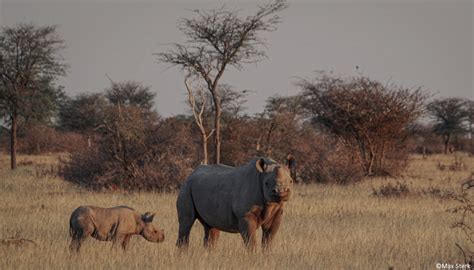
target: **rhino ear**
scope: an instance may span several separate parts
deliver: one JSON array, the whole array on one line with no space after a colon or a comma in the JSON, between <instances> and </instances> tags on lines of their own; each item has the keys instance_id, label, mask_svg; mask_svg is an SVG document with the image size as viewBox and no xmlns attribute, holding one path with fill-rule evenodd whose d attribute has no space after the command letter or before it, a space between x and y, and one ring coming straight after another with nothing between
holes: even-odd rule
<instances>
[{"instance_id":1,"label":"rhino ear","mask_svg":"<svg viewBox=\"0 0 474 270\"><path fill-rule=\"evenodd\" d=\"M258 158L260 159L257 159L256 163L256 167L257 171L259 171L261 173L265 171L265 160L262 158Z\"/></svg>"},{"instance_id":2,"label":"rhino ear","mask_svg":"<svg viewBox=\"0 0 474 270\"><path fill-rule=\"evenodd\" d=\"M152 222L155 215L155 213L147 212L146 213L142 215L142 220L146 223L150 223Z\"/></svg>"}]
</instances>

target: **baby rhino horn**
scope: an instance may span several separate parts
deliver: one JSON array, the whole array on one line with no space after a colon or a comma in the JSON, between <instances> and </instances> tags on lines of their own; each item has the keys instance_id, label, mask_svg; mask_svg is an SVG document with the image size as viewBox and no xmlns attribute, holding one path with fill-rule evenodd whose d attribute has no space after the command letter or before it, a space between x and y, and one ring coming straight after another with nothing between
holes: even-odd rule
<instances>
[{"instance_id":1,"label":"baby rhino horn","mask_svg":"<svg viewBox=\"0 0 474 270\"><path fill-rule=\"evenodd\" d=\"M155 213L147 212L142 215L142 219L145 223L149 223L152 222L155 215Z\"/></svg>"}]
</instances>

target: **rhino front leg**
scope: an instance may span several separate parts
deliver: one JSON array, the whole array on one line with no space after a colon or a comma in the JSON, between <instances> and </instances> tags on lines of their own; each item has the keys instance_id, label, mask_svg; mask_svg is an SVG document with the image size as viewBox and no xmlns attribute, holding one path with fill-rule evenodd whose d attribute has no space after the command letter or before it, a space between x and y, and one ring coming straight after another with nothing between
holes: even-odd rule
<instances>
[{"instance_id":1,"label":"rhino front leg","mask_svg":"<svg viewBox=\"0 0 474 270\"><path fill-rule=\"evenodd\" d=\"M122 241L121 246L122 244L122 249L125 251L126 250L129 243L130 239L132 235L130 234L129 234L125 236Z\"/></svg>"},{"instance_id":2,"label":"rhino front leg","mask_svg":"<svg viewBox=\"0 0 474 270\"><path fill-rule=\"evenodd\" d=\"M116 236L112 239L112 243L111 250L117 250L118 246L122 244L124 240L125 236Z\"/></svg>"},{"instance_id":3,"label":"rhino front leg","mask_svg":"<svg viewBox=\"0 0 474 270\"><path fill-rule=\"evenodd\" d=\"M253 215L247 215L247 216L239 221L239 231L242 237L247 248L251 250L255 250L256 242L257 219L257 218Z\"/></svg>"},{"instance_id":4,"label":"rhino front leg","mask_svg":"<svg viewBox=\"0 0 474 270\"><path fill-rule=\"evenodd\" d=\"M272 221L267 224L263 224L262 227L262 247L263 249L267 249L270 247L271 243L279 228L281 223L283 211L284 210L280 209L274 214Z\"/></svg>"},{"instance_id":5,"label":"rhino front leg","mask_svg":"<svg viewBox=\"0 0 474 270\"><path fill-rule=\"evenodd\" d=\"M209 248L213 248L216 244L219 237L220 231L217 229L206 226L204 226L204 247Z\"/></svg>"}]
</instances>

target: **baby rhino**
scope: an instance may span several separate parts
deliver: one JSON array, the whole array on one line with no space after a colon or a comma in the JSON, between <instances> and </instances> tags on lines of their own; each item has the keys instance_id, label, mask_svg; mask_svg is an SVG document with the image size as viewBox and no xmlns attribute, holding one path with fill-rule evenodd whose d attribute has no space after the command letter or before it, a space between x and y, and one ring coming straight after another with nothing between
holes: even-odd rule
<instances>
[{"instance_id":1,"label":"baby rhino","mask_svg":"<svg viewBox=\"0 0 474 270\"><path fill-rule=\"evenodd\" d=\"M70 223L70 234L72 238L70 246L71 250L79 251L82 243L87 237L91 236L97 240L106 241L113 241L113 246L118 243L121 243L123 249L125 250L132 235L140 235L150 242L162 242L164 239L164 231L155 228L152 222L155 215L148 212L141 214L137 211L127 206L119 206L111 208L104 208L92 206L80 206L71 214Z\"/></svg>"}]
</instances>

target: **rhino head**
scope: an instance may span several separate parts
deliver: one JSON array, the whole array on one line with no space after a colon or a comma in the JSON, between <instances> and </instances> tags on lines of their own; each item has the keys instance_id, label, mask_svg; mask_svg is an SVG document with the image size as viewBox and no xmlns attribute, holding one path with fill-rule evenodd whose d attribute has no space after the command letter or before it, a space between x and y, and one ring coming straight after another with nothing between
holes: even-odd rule
<instances>
[{"instance_id":1,"label":"rhino head","mask_svg":"<svg viewBox=\"0 0 474 270\"><path fill-rule=\"evenodd\" d=\"M141 216L141 218L143 222L143 229L141 233L142 236L147 240L151 242L162 242L164 239L164 230L157 229L153 224L153 219L155 215L154 213L147 212Z\"/></svg>"},{"instance_id":2,"label":"rhino head","mask_svg":"<svg viewBox=\"0 0 474 270\"><path fill-rule=\"evenodd\" d=\"M290 196L293 184L293 180L291 176L289 168L292 165L289 161L287 166L283 166L279 164L272 160L263 158L259 158L256 162L256 168L259 172L262 180L262 187L265 201L270 202L280 202L287 201Z\"/></svg>"}]
</instances>

